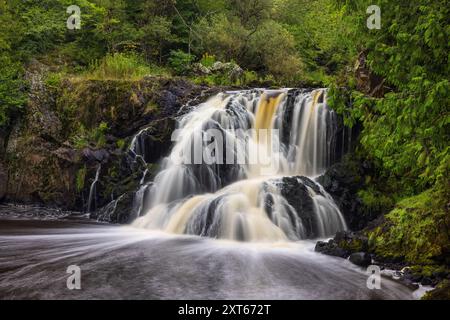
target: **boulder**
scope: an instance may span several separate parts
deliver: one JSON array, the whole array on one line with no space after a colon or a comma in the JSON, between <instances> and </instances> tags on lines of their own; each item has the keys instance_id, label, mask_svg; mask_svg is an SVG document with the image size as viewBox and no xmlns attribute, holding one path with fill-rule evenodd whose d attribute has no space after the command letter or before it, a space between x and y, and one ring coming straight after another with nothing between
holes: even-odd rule
<instances>
[{"instance_id":1,"label":"boulder","mask_svg":"<svg viewBox=\"0 0 450 320\"><path fill-rule=\"evenodd\" d=\"M370 254L363 252L358 252L350 255L349 258L350 262L351 262L356 265L360 266L365 267L369 266L372 262L372 260Z\"/></svg>"},{"instance_id":2,"label":"boulder","mask_svg":"<svg viewBox=\"0 0 450 320\"><path fill-rule=\"evenodd\" d=\"M320 241L316 243L315 250L316 252L331 256L334 256L342 258L346 258L348 257L348 253L345 249L340 248L334 240L329 240L328 242Z\"/></svg>"},{"instance_id":3,"label":"boulder","mask_svg":"<svg viewBox=\"0 0 450 320\"><path fill-rule=\"evenodd\" d=\"M202 75L206 75L211 74L211 70L202 64L200 63L194 63L192 66L192 71L196 74Z\"/></svg>"},{"instance_id":4,"label":"boulder","mask_svg":"<svg viewBox=\"0 0 450 320\"><path fill-rule=\"evenodd\" d=\"M341 231L336 233L334 240L338 245L340 247L346 250L351 253L362 251L367 251L369 248L368 242L368 238L361 234L353 232L345 231Z\"/></svg>"},{"instance_id":5,"label":"boulder","mask_svg":"<svg viewBox=\"0 0 450 320\"><path fill-rule=\"evenodd\" d=\"M328 255L332 256L336 256L344 258L348 257L352 254L368 250L368 239L364 236L357 233L350 232L346 231L342 231L336 233L335 237L327 242L320 241L316 244L315 251Z\"/></svg>"},{"instance_id":6,"label":"boulder","mask_svg":"<svg viewBox=\"0 0 450 320\"><path fill-rule=\"evenodd\" d=\"M296 211L301 219L303 224L306 229L307 237L310 238L314 238L318 236L315 224L315 219L314 204L307 188L309 187L319 194L320 190L316 184L308 178L304 177L284 177L274 182L277 184L281 194Z\"/></svg>"},{"instance_id":7,"label":"boulder","mask_svg":"<svg viewBox=\"0 0 450 320\"><path fill-rule=\"evenodd\" d=\"M424 286L429 286L433 284L432 278L431 280L429 277L423 277L421 281L421 284Z\"/></svg>"},{"instance_id":8,"label":"boulder","mask_svg":"<svg viewBox=\"0 0 450 320\"><path fill-rule=\"evenodd\" d=\"M180 109L181 105L178 101L178 96L174 93L168 90L164 90L160 92L157 99L157 103L162 110L166 113L170 114L174 114Z\"/></svg>"}]
</instances>

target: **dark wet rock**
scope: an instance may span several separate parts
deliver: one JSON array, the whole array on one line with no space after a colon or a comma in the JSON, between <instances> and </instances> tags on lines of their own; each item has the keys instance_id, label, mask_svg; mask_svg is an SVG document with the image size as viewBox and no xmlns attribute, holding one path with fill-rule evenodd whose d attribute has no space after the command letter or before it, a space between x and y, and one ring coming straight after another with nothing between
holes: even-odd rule
<instances>
[{"instance_id":1,"label":"dark wet rock","mask_svg":"<svg viewBox=\"0 0 450 320\"><path fill-rule=\"evenodd\" d=\"M366 267L370 265L372 261L370 254L363 252L356 252L358 253L354 253L349 256L349 261L356 265L364 267Z\"/></svg>"},{"instance_id":2,"label":"dark wet rock","mask_svg":"<svg viewBox=\"0 0 450 320\"><path fill-rule=\"evenodd\" d=\"M172 134L176 126L176 121L172 118L166 118L161 120L155 121L145 128L141 130L139 135L136 137L135 148L133 151L140 155L146 163L156 163L163 157L168 155L173 142L172 139ZM134 157L135 153L130 155Z\"/></svg>"},{"instance_id":3,"label":"dark wet rock","mask_svg":"<svg viewBox=\"0 0 450 320\"><path fill-rule=\"evenodd\" d=\"M362 212L359 210L362 204L357 194L359 190L363 185L363 175L361 171L358 167L353 167L357 165L352 162L352 168L349 168L350 164L342 162L334 165L322 176L318 180L324 188L333 198L343 213L351 230L361 230L366 224L366 218L362 216Z\"/></svg>"},{"instance_id":4,"label":"dark wet rock","mask_svg":"<svg viewBox=\"0 0 450 320\"><path fill-rule=\"evenodd\" d=\"M6 193L7 187L7 174L6 169L0 159L0 201L3 199Z\"/></svg>"},{"instance_id":5,"label":"dark wet rock","mask_svg":"<svg viewBox=\"0 0 450 320\"><path fill-rule=\"evenodd\" d=\"M423 298L425 300L450 300L450 280L445 280L438 284L434 290L427 292Z\"/></svg>"},{"instance_id":6,"label":"dark wet rock","mask_svg":"<svg viewBox=\"0 0 450 320\"><path fill-rule=\"evenodd\" d=\"M410 280L415 283L417 283L421 282L421 281L423 277L421 274L413 273L415 274L406 275L406 278Z\"/></svg>"},{"instance_id":7,"label":"dark wet rock","mask_svg":"<svg viewBox=\"0 0 450 320\"><path fill-rule=\"evenodd\" d=\"M433 284L432 278L431 280L429 277L423 277L421 281L420 282L421 284L425 286L429 286Z\"/></svg>"},{"instance_id":8,"label":"dark wet rock","mask_svg":"<svg viewBox=\"0 0 450 320\"><path fill-rule=\"evenodd\" d=\"M99 221L111 223L125 224L130 223L137 217L137 210L133 207L134 197L134 192L129 192L120 196L116 199L112 201L104 207L100 209L95 212L91 213L90 217Z\"/></svg>"},{"instance_id":9,"label":"dark wet rock","mask_svg":"<svg viewBox=\"0 0 450 320\"><path fill-rule=\"evenodd\" d=\"M334 238L326 242L319 241L316 245L315 251L328 255L341 257L345 258L349 257L352 253L364 252L368 250L368 239L364 236L353 232L341 231L336 234Z\"/></svg>"},{"instance_id":10,"label":"dark wet rock","mask_svg":"<svg viewBox=\"0 0 450 320\"><path fill-rule=\"evenodd\" d=\"M354 231L362 230L378 217L384 212L379 211L367 210L359 196L358 193L365 185L365 175L373 175L373 166L368 162L359 162L353 159L351 155L347 155L344 160L330 167L325 174L318 178L318 181L333 198L343 214L350 229Z\"/></svg>"},{"instance_id":11,"label":"dark wet rock","mask_svg":"<svg viewBox=\"0 0 450 320\"><path fill-rule=\"evenodd\" d=\"M338 257L343 258L347 258L349 253L345 250L339 247L335 241L331 239L327 242L321 241L317 242L316 246L315 247L315 251L326 255Z\"/></svg>"},{"instance_id":12,"label":"dark wet rock","mask_svg":"<svg viewBox=\"0 0 450 320\"><path fill-rule=\"evenodd\" d=\"M345 231L341 231L336 233L334 240L338 245L340 247L352 253L363 251L367 251L369 248L368 242L368 238L361 234L354 232Z\"/></svg>"},{"instance_id":13,"label":"dark wet rock","mask_svg":"<svg viewBox=\"0 0 450 320\"><path fill-rule=\"evenodd\" d=\"M6 133L0 131L0 160L3 164L0 189L6 200L10 202L59 206L64 209L86 211L91 184L95 178L98 165L102 165L100 179L96 185L95 200L98 208L106 205L118 197L131 191L135 191L143 177L143 172L147 170L146 182L158 168L158 162L170 151L171 141L171 134L175 127L175 118L183 112L181 107L190 102L197 104L202 102L220 89L200 86L181 79L170 79L159 77L147 77L139 81L87 80L74 82L64 79L58 89L48 89L43 81L47 67L36 63L27 74L30 84L29 101L23 117ZM95 132L103 122L108 128L101 147L95 145L96 141L88 141L89 146L80 150L75 146L73 138L81 134ZM132 158L127 149L132 137L144 128L151 128L145 138L145 162ZM72 114L62 116L59 110L74 110ZM80 124L84 129L83 133L79 133ZM3 178L5 172L7 177Z\"/></svg>"},{"instance_id":14,"label":"dark wet rock","mask_svg":"<svg viewBox=\"0 0 450 320\"><path fill-rule=\"evenodd\" d=\"M66 161L70 163L76 163L78 160L78 152L75 150L71 148L65 147L61 147L56 150L52 153L60 159Z\"/></svg>"},{"instance_id":15,"label":"dark wet rock","mask_svg":"<svg viewBox=\"0 0 450 320\"><path fill-rule=\"evenodd\" d=\"M414 291L418 289L419 289L420 286L416 283L410 280L406 279L401 279L400 282L411 290Z\"/></svg>"},{"instance_id":16,"label":"dark wet rock","mask_svg":"<svg viewBox=\"0 0 450 320\"><path fill-rule=\"evenodd\" d=\"M88 148L84 148L81 152L83 159L87 162L94 162L101 163L107 161L110 155L108 151L104 149L96 150L95 150Z\"/></svg>"},{"instance_id":17,"label":"dark wet rock","mask_svg":"<svg viewBox=\"0 0 450 320\"><path fill-rule=\"evenodd\" d=\"M305 177L284 177L276 181L281 193L281 194L296 211L301 219L306 231L308 238L313 238L318 236L318 231L315 227L315 219L314 204L307 188L308 186L317 193L320 193L320 189L313 181Z\"/></svg>"},{"instance_id":18,"label":"dark wet rock","mask_svg":"<svg viewBox=\"0 0 450 320\"><path fill-rule=\"evenodd\" d=\"M181 105L176 94L168 90L163 90L159 95L159 96L156 101L157 103L166 113L173 114L177 112L180 109Z\"/></svg>"}]
</instances>

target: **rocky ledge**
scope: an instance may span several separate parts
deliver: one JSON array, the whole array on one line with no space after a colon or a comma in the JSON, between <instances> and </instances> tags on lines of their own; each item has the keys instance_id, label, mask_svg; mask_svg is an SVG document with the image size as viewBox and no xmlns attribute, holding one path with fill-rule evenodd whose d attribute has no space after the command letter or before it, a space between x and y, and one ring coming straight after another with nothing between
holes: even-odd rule
<instances>
[{"instance_id":1,"label":"rocky ledge","mask_svg":"<svg viewBox=\"0 0 450 320\"><path fill-rule=\"evenodd\" d=\"M349 261L358 266L365 268L371 265L378 265L383 275L388 277L405 285L414 290L418 289L419 285L436 287L436 289L427 293L424 298L429 299L439 299L443 296L448 295L450 276L449 270L443 267L429 266L409 265L405 262L400 260L389 260L384 257L378 256L372 252L369 243L369 239L364 235L358 232L351 232L343 231L336 234L334 238L327 241L320 241L316 243L315 252L350 260Z\"/></svg>"},{"instance_id":2,"label":"rocky ledge","mask_svg":"<svg viewBox=\"0 0 450 320\"><path fill-rule=\"evenodd\" d=\"M56 85L46 83L47 68L36 61L36 65L29 69L27 76L30 84L29 97L24 116L10 130L0 132L0 201L25 204L35 204L67 210L87 211L88 200L98 169L102 178L96 185L94 209L101 207L137 188L142 177L142 172L147 170L149 179L153 171L157 170L158 162L169 150L171 144L170 137L176 123L175 118L184 112L182 106L201 103L221 89L196 85L183 79L148 76L140 80L111 80L63 79ZM128 150L133 136L145 127L150 138L153 142L151 161L144 165L131 159Z\"/></svg>"}]
</instances>

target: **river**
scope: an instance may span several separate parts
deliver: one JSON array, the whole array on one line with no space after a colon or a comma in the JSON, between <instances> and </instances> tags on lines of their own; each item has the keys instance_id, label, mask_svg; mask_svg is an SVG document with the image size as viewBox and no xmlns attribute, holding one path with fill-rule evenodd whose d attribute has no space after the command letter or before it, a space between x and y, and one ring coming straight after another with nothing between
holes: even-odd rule
<instances>
[{"instance_id":1,"label":"river","mask_svg":"<svg viewBox=\"0 0 450 320\"><path fill-rule=\"evenodd\" d=\"M412 291L400 284L386 278L382 279L381 290L369 290L366 286L367 276L364 270L343 259L326 256L314 252L315 241L304 240L293 242L265 243L248 243L204 238L196 236L176 235L124 226L117 226L97 223L79 216L48 217L38 209L30 208L26 216L8 213L8 207L2 207L0 217L0 299L314 299L413 299ZM81 290L69 290L66 283L70 274L66 273L69 265L78 265L81 269Z\"/></svg>"}]
</instances>

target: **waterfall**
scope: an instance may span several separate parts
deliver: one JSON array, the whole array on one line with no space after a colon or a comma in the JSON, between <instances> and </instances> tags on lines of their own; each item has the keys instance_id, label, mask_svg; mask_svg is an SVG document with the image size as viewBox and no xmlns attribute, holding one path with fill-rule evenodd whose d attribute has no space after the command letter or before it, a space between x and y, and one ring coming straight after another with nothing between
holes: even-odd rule
<instances>
[{"instance_id":1,"label":"waterfall","mask_svg":"<svg viewBox=\"0 0 450 320\"><path fill-rule=\"evenodd\" d=\"M314 179L328 168L334 156L337 122L336 113L326 105L326 89L308 90L261 90L220 93L181 118L178 127L173 136L175 142L170 156L163 160L162 169L151 184L143 185L137 195L141 217L133 222L134 227L163 230L170 233L195 235L243 241L266 241L271 242L330 236L337 231L346 229L345 220L333 200ZM297 176L310 177L295 180L302 191L299 199L290 199L285 193L282 177ZM132 144L135 155L145 154L145 146L140 145L136 137Z\"/></svg>"},{"instance_id":2,"label":"waterfall","mask_svg":"<svg viewBox=\"0 0 450 320\"><path fill-rule=\"evenodd\" d=\"M95 178L90 187L90 189L88 201L88 210L87 212L91 213L93 208L96 209L96 186L99 180L100 173L101 169L101 164L99 164L97 168Z\"/></svg>"}]
</instances>

